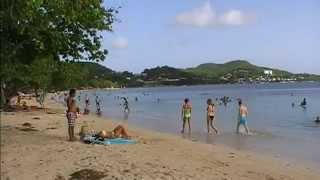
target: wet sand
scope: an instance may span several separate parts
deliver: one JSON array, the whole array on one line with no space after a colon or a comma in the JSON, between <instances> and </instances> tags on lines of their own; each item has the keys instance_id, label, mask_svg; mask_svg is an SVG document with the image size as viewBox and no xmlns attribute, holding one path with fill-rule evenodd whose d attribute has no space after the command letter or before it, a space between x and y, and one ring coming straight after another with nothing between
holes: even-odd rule
<instances>
[{"instance_id":1,"label":"wet sand","mask_svg":"<svg viewBox=\"0 0 320 180\"><path fill-rule=\"evenodd\" d=\"M67 142L67 128L64 107L49 100L46 106L50 109L30 112L1 112L1 179L22 179L27 180L42 179L54 180L71 179L186 179L204 179L231 180L258 179L262 180L287 179L305 179L312 180L320 179L320 173L301 164L292 164L264 155L235 150L222 145L212 145L188 140L177 136L155 132L144 129L123 124L138 143L133 145L90 145L79 142ZM110 130L120 123L110 119L100 118L93 115L79 117L76 129L77 133L83 123L87 123L96 130L106 129Z\"/></svg>"}]
</instances>

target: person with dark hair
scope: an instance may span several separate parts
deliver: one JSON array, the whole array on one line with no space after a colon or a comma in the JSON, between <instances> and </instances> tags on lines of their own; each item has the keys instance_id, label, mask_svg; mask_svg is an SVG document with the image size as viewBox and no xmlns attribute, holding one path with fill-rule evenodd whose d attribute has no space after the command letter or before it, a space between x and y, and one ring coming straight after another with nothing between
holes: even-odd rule
<instances>
[{"instance_id":1,"label":"person with dark hair","mask_svg":"<svg viewBox=\"0 0 320 180\"><path fill-rule=\"evenodd\" d=\"M78 112L79 114L79 109L76 104L75 96L76 94L76 90L74 89L70 89L69 95L67 99L66 98L67 108L67 112L66 116L68 121L68 129L69 139L70 141L74 141L75 140L74 131L74 127L76 122L77 114Z\"/></svg>"},{"instance_id":2,"label":"person with dark hair","mask_svg":"<svg viewBox=\"0 0 320 180\"><path fill-rule=\"evenodd\" d=\"M315 120L315 123L320 123L320 116L317 116Z\"/></svg>"},{"instance_id":3,"label":"person with dark hair","mask_svg":"<svg viewBox=\"0 0 320 180\"><path fill-rule=\"evenodd\" d=\"M129 113L130 111L128 100L126 97L121 97L121 99L123 99L124 104L123 102L124 111L125 113Z\"/></svg>"},{"instance_id":4,"label":"person with dark hair","mask_svg":"<svg viewBox=\"0 0 320 180\"><path fill-rule=\"evenodd\" d=\"M212 104L212 99L208 99L207 102L207 130L209 134L210 132L210 126L216 133L217 134L219 133L217 128L214 126L215 112L215 107L213 103Z\"/></svg>"},{"instance_id":5,"label":"person with dark hair","mask_svg":"<svg viewBox=\"0 0 320 180\"><path fill-rule=\"evenodd\" d=\"M190 103L188 98L187 97L184 101L184 104L182 106L182 114L181 112L183 123L183 127L181 133L184 133L185 128L185 124L187 121L189 129L189 133L191 132L191 128L190 123L192 108L191 103Z\"/></svg>"},{"instance_id":6,"label":"person with dark hair","mask_svg":"<svg viewBox=\"0 0 320 180\"><path fill-rule=\"evenodd\" d=\"M240 124L241 125L243 125L245 129L247 134L250 134L249 129L247 125L247 123L248 109L244 104L243 106L242 100L239 100L238 105L239 103L239 110L238 119L236 132L239 133Z\"/></svg>"},{"instance_id":7,"label":"person with dark hair","mask_svg":"<svg viewBox=\"0 0 320 180\"><path fill-rule=\"evenodd\" d=\"M86 114L86 115L90 113L89 107L90 105L90 103L88 95L86 93L85 99L85 103L84 114Z\"/></svg>"},{"instance_id":8,"label":"person with dark hair","mask_svg":"<svg viewBox=\"0 0 320 180\"><path fill-rule=\"evenodd\" d=\"M303 107L305 107L307 104L306 98L304 98L300 105Z\"/></svg>"},{"instance_id":9,"label":"person with dark hair","mask_svg":"<svg viewBox=\"0 0 320 180\"><path fill-rule=\"evenodd\" d=\"M101 113L101 101L97 95L95 99L96 107L97 111L96 111L99 116Z\"/></svg>"}]
</instances>

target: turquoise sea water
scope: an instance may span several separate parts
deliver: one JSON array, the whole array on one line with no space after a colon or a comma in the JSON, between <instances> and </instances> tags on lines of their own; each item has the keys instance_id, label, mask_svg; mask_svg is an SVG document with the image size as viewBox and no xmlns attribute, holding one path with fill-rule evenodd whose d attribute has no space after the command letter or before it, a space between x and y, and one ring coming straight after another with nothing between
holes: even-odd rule
<instances>
[{"instance_id":1,"label":"turquoise sea water","mask_svg":"<svg viewBox=\"0 0 320 180\"><path fill-rule=\"evenodd\" d=\"M224 144L236 149L253 151L263 153L268 153L276 157L284 158L292 161L303 160L315 165L320 165L320 125L315 124L313 121L316 116L320 116L320 83L305 83L283 84L234 85L212 85L196 86L174 87L140 88L125 89L109 91L107 90L93 90L81 93L81 103L83 106L85 94L89 96L91 103L91 111L95 112L95 95L98 95L102 102L102 115L108 117L127 123L136 125L158 131L180 135L182 123L180 115L181 113L181 105L186 97L190 99L193 107L192 120L191 119L192 132L190 135L186 134L183 137L212 144ZM232 101L225 106L215 102L217 108L216 121L216 125L222 133L219 135L207 135L206 130L206 101L208 97L214 99L226 96L231 97ZM241 98L249 109L248 124L250 129L256 133L252 136L240 136L235 134L237 115L237 98ZM120 104L124 102L116 97L127 97L129 101L129 106L131 110L129 114L124 113L123 108ZM306 109L298 106L304 97L308 103ZM134 101L136 96L139 101ZM295 102L295 106L291 105Z\"/></svg>"}]
</instances>

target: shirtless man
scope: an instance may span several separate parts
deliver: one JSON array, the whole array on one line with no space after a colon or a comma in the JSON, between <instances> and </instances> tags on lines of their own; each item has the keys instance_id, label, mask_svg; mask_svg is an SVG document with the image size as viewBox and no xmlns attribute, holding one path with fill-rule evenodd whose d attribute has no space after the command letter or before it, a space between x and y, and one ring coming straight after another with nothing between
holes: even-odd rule
<instances>
[{"instance_id":1,"label":"shirtless man","mask_svg":"<svg viewBox=\"0 0 320 180\"><path fill-rule=\"evenodd\" d=\"M249 135L250 134L249 129L247 125L247 124L248 108L244 105L243 105L241 100L239 100L239 112L237 126L237 133L239 133L239 129L240 125L243 125L245 129L247 134Z\"/></svg>"},{"instance_id":2,"label":"shirtless man","mask_svg":"<svg viewBox=\"0 0 320 180\"><path fill-rule=\"evenodd\" d=\"M77 113L79 113L79 109L76 105L75 94L76 96L76 91L75 89L71 89L69 93L69 95L67 99L66 98L67 108L67 114L66 114L68 122L68 128L69 140L71 141L75 141L74 131L75 121L77 117Z\"/></svg>"},{"instance_id":3,"label":"shirtless man","mask_svg":"<svg viewBox=\"0 0 320 180\"><path fill-rule=\"evenodd\" d=\"M215 114L215 107L213 103L212 104L212 99L208 99L207 102L207 130L209 135L210 133L210 127L214 130L216 134L219 134L218 129L214 126Z\"/></svg>"},{"instance_id":4,"label":"shirtless man","mask_svg":"<svg viewBox=\"0 0 320 180\"><path fill-rule=\"evenodd\" d=\"M183 122L183 127L181 131L181 133L184 133L186 121L188 123L189 131L190 134L191 130L190 123L192 108L191 103L190 103L188 98L187 97L184 101L184 104L182 106L182 110L181 114Z\"/></svg>"}]
</instances>

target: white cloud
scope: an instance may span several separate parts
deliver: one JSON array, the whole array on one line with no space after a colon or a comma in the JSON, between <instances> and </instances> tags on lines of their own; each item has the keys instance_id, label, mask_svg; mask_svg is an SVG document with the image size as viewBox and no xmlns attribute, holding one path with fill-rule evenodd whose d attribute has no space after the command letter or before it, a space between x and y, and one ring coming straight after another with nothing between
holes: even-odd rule
<instances>
[{"instance_id":1,"label":"white cloud","mask_svg":"<svg viewBox=\"0 0 320 180\"><path fill-rule=\"evenodd\" d=\"M112 43L112 47L118 49L126 49L128 46L128 40L126 38L122 37L117 37Z\"/></svg>"},{"instance_id":2,"label":"white cloud","mask_svg":"<svg viewBox=\"0 0 320 180\"><path fill-rule=\"evenodd\" d=\"M213 11L209 2L206 2L202 7L196 8L190 11L183 12L177 15L176 18L176 23L179 24L195 26L200 27L204 27L210 25L214 22L213 19L216 19L216 16L214 11Z\"/></svg>"},{"instance_id":3,"label":"white cloud","mask_svg":"<svg viewBox=\"0 0 320 180\"><path fill-rule=\"evenodd\" d=\"M175 18L175 23L181 25L185 25L197 27L207 27L228 26L238 26L247 24L253 22L255 19L253 15L250 15L242 11L238 10L231 10L224 12L221 14L217 14L215 10L212 7L209 1L205 3L200 7L196 8L195 8L189 11L182 12L178 14Z\"/></svg>"},{"instance_id":4,"label":"white cloud","mask_svg":"<svg viewBox=\"0 0 320 180\"><path fill-rule=\"evenodd\" d=\"M254 21L255 19L253 15L249 15L239 10L231 10L226 12L219 18L221 23L222 24L227 25L231 25L235 26L248 24Z\"/></svg>"}]
</instances>

